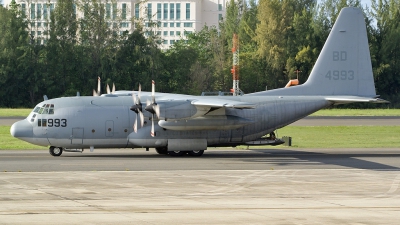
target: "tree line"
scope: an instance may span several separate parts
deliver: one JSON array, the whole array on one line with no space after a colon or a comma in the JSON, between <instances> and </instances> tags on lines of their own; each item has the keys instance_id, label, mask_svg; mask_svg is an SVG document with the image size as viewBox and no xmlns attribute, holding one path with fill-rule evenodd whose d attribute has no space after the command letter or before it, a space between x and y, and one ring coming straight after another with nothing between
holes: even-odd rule
<instances>
[{"instance_id":1,"label":"tree line","mask_svg":"<svg viewBox=\"0 0 400 225\"><path fill-rule=\"evenodd\" d=\"M135 27L134 32L121 32L119 20L121 15L110 22L106 15L104 1L94 0L58 0L57 5L50 15L44 34L48 37L44 43L30 34L31 22L21 10L20 6L13 1L8 8L0 7L0 107L31 107L41 101L44 94L51 98L76 95L78 91L83 95L92 95L92 89L97 88L97 77L101 78L103 91L107 84L115 83L118 90L136 90L140 82L143 90L151 91L151 80L156 80L158 91L199 95L203 91L229 91L232 86L232 75L230 71L232 64L232 37L234 32L239 35L240 50L240 88L247 93L282 87L291 79L296 77L296 70L302 71L298 74L301 83L305 82L342 7L353 6L361 8L365 15L375 82L377 91L382 97L392 102L392 106L400 105L400 0L372 0L371 9L361 5L360 0L326 0L318 3L314 0L268 0L230 1L227 5L225 17L220 21L219 28L205 26L202 30L188 35L187 40L176 41L168 50L160 50L161 38L156 31L160 23L156 21L145 26L144 19L133 18L132 23ZM77 18L75 7L79 7L84 13L85 17Z\"/></svg>"}]
</instances>

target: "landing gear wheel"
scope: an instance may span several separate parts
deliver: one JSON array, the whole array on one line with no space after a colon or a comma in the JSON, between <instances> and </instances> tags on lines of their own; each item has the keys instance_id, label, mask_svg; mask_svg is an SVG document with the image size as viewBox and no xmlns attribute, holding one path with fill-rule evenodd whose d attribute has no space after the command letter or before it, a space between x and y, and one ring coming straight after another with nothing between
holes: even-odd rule
<instances>
[{"instance_id":1,"label":"landing gear wheel","mask_svg":"<svg viewBox=\"0 0 400 225\"><path fill-rule=\"evenodd\" d=\"M205 150L199 150L195 151L190 151L186 152L189 153L187 154L194 157L198 157L203 155L204 151Z\"/></svg>"},{"instance_id":2,"label":"landing gear wheel","mask_svg":"<svg viewBox=\"0 0 400 225\"><path fill-rule=\"evenodd\" d=\"M186 152L182 151L168 151L168 154L171 156L176 157L184 155Z\"/></svg>"},{"instance_id":3,"label":"landing gear wheel","mask_svg":"<svg viewBox=\"0 0 400 225\"><path fill-rule=\"evenodd\" d=\"M163 154L164 155L168 154L168 150L167 147L162 147L160 148L155 148L157 153L159 154Z\"/></svg>"},{"instance_id":4,"label":"landing gear wheel","mask_svg":"<svg viewBox=\"0 0 400 225\"><path fill-rule=\"evenodd\" d=\"M53 156L60 156L62 154L63 150L64 149L60 147L56 147L52 146L49 148L49 153Z\"/></svg>"}]
</instances>

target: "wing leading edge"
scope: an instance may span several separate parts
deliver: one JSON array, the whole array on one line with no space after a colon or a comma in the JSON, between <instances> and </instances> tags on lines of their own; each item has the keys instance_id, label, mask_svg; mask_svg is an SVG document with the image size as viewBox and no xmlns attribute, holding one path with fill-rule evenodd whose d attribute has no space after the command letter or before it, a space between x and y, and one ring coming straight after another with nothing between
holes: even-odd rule
<instances>
[{"instance_id":1,"label":"wing leading edge","mask_svg":"<svg viewBox=\"0 0 400 225\"><path fill-rule=\"evenodd\" d=\"M209 98L205 99L201 99L193 100L191 103L192 105L200 107L222 108L227 108L246 109L253 109L257 106L255 104L251 103L237 101L224 99L212 99Z\"/></svg>"}]
</instances>

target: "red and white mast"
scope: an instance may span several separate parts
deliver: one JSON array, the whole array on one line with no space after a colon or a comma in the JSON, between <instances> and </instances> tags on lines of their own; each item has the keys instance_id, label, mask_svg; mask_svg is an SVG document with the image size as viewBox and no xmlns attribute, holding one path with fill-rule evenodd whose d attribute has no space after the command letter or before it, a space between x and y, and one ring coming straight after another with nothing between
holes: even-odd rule
<instances>
[{"instance_id":1,"label":"red and white mast","mask_svg":"<svg viewBox=\"0 0 400 225\"><path fill-rule=\"evenodd\" d=\"M239 82L239 46L238 35L234 33L233 36L233 45L232 49L233 57L233 66L231 70L231 72L233 76L233 89L231 90L234 96L240 95Z\"/></svg>"}]
</instances>

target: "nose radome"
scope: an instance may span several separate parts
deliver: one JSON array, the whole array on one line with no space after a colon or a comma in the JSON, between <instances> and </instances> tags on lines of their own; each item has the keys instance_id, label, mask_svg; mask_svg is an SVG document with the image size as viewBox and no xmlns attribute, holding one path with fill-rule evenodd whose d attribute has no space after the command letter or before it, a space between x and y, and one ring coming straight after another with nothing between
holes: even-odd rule
<instances>
[{"instance_id":1,"label":"nose radome","mask_svg":"<svg viewBox=\"0 0 400 225\"><path fill-rule=\"evenodd\" d=\"M31 124L25 119L26 120L22 120L15 123L11 126L10 132L12 136L17 138L24 137L32 137L33 135L33 128Z\"/></svg>"}]
</instances>

